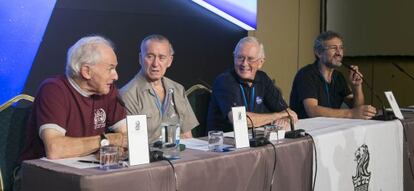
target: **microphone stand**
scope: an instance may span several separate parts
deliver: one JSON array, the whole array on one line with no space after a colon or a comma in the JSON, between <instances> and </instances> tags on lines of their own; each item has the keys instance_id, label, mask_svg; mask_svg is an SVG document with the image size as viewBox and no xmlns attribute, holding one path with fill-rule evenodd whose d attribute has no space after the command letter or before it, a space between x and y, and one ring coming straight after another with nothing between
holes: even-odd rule
<instances>
[{"instance_id":1,"label":"microphone stand","mask_svg":"<svg viewBox=\"0 0 414 191\"><path fill-rule=\"evenodd\" d=\"M270 142L264 137L256 137L256 133L254 131L255 126L254 125L252 120L246 113L246 118L251 122L252 126L251 130L252 132L252 137L249 141L249 142L250 147L257 147L266 145Z\"/></svg>"},{"instance_id":2,"label":"microphone stand","mask_svg":"<svg viewBox=\"0 0 414 191\"><path fill-rule=\"evenodd\" d=\"M355 74L359 76L362 80L362 83L366 85L369 89L372 94L374 94L374 95L380 103L381 104L381 108L380 112L382 110L381 114L377 115L372 118L374 120L379 120L386 121L391 120L395 118L394 116L390 116L388 112L387 114L383 100L380 98L378 94L368 82L366 82L364 78L358 73L348 64L342 63L344 66L350 70L354 71Z\"/></svg>"},{"instance_id":3,"label":"microphone stand","mask_svg":"<svg viewBox=\"0 0 414 191\"><path fill-rule=\"evenodd\" d=\"M285 138L300 138L305 136L305 130L303 129L295 129L294 124L292 117L289 113L286 107L285 112L288 114L289 118L291 131L285 133Z\"/></svg>"},{"instance_id":4,"label":"microphone stand","mask_svg":"<svg viewBox=\"0 0 414 191\"><path fill-rule=\"evenodd\" d=\"M397 64L393 62L392 63L393 67L394 66L403 73L413 80L414 80L414 77L410 74Z\"/></svg>"}]
</instances>

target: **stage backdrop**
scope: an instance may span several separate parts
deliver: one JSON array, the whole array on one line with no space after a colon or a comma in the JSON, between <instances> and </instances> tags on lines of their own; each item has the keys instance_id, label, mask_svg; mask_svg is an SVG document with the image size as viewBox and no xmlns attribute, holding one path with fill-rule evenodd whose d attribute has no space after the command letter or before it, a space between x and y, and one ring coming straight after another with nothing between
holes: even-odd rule
<instances>
[{"instance_id":1,"label":"stage backdrop","mask_svg":"<svg viewBox=\"0 0 414 191\"><path fill-rule=\"evenodd\" d=\"M190 1L184 0L127 0L123 1L115 0L57 0L54 8L25 85L23 92L33 95L42 80L49 76L64 73L67 49L81 37L92 34L102 35L112 40L115 44L119 63L118 68L119 79L117 83L119 88L129 81L140 69L138 62L139 46L140 41L147 35L156 33L161 34L170 39L175 50L173 65L167 72L167 76L183 84L186 88L201 81L211 84L215 77L220 73L232 66L232 50L239 39L247 35L247 31Z\"/></svg>"}]
</instances>

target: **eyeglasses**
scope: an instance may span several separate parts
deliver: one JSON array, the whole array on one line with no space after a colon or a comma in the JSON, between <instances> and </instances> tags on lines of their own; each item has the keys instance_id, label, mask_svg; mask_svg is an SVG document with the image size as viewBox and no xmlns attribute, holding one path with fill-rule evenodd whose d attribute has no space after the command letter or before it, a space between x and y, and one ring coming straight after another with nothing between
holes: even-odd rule
<instances>
[{"instance_id":1,"label":"eyeglasses","mask_svg":"<svg viewBox=\"0 0 414 191\"><path fill-rule=\"evenodd\" d=\"M323 49L334 52L339 51L343 51L344 50L344 46L342 45L338 46L334 45L330 46L328 46Z\"/></svg>"},{"instance_id":2,"label":"eyeglasses","mask_svg":"<svg viewBox=\"0 0 414 191\"><path fill-rule=\"evenodd\" d=\"M260 58L248 57L243 56L239 55L237 55L236 54L235 59L238 63L244 63L245 61L246 60L249 64L257 62Z\"/></svg>"}]
</instances>

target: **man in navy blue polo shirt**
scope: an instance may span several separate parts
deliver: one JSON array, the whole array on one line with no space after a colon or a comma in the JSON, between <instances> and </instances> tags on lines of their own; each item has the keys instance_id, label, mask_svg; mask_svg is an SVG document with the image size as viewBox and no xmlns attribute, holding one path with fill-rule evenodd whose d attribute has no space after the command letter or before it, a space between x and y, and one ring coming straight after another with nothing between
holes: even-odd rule
<instances>
[{"instance_id":1,"label":"man in navy blue polo shirt","mask_svg":"<svg viewBox=\"0 0 414 191\"><path fill-rule=\"evenodd\" d=\"M212 97L210 102L207 123L208 130L215 130L232 131L231 108L235 106L245 106L248 117L252 119L253 125L256 127L275 122L287 128L289 127L287 122L290 117L296 122L297 118L296 113L289 109L280 92L266 73L260 70L264 63L264 49L262 44L254 37L245 37L239 41L234 50L234 68L226 72L219 75L214 82ZM251 122L248 119L248 125L252 126Z\"/></svg>"},{"instance_id":2,"label":"man in navy blue polo shirt","mask_svg":"<svg viewBox=\"0 0 414 191\"><path fill-rule=\"evenodd\" d=\"M364 95L362 89L362 75L359 71L357 66L352 66L349 75L349 79L352 90L349 88L344 76L337 70L342 64L342 60L344 53L342 37L336 32L328 31L321 34L315 39L314 46L314 52L316 59L314 63L306 66L299 70L295 77L292 88L290 100L290 105L294 111L298 113L299 118L317 117L320 116L329 117L350 118L369 119L376 115L376 109L370 105L364 105ZM341 108L342 103L346 103L350 108Z\"/></svg>"}]
</instances>

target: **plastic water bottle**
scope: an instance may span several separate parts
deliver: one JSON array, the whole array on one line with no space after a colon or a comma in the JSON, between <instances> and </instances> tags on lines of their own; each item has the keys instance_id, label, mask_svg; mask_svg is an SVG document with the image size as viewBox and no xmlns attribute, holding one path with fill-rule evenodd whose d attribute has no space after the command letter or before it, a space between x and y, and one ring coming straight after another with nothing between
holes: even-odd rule
<instances>
[{"instance_id":1,"label":"plastic water bottle","mask_svg":"<svg viewBox=\"0 0 414 191\"><path fill-rule=\"evenodd\" d=\"M165 99L165 104L163 105L162 122L160 126L161 130L161 141L163 142L163 146L162 150L165 157L173 159L180 158L179 155L180 131L180 119L175 107L174 98L174 90L170 88L167 92Z\"/></svg>"}]
</instances>

